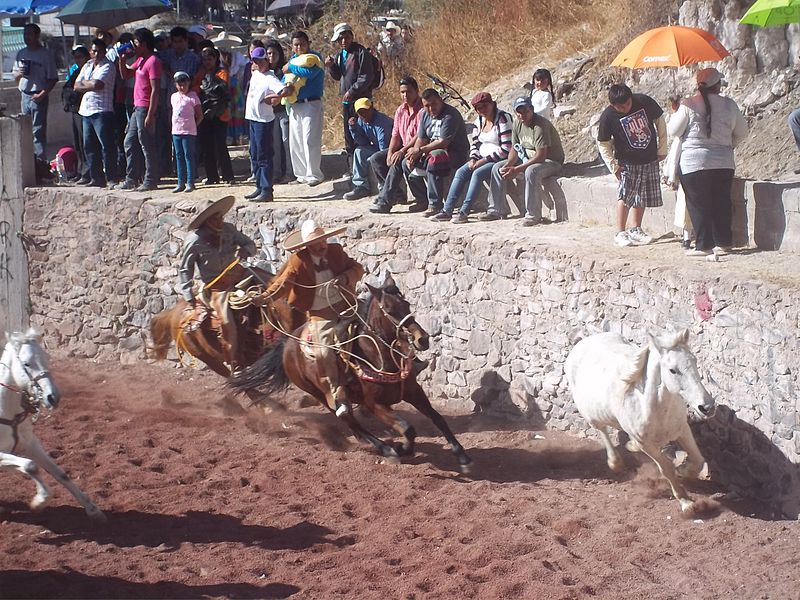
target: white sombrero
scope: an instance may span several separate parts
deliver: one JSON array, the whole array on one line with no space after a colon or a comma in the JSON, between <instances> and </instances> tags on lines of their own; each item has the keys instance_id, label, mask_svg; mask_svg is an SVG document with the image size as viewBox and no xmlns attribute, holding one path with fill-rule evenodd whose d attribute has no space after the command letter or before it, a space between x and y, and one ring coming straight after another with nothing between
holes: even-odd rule
<instances>
[{"instance_id":1,"label":"white sombrero","mask_svg":"<svg viewBox=\"0 0 800 600\"><path fill-rule=\"evenodd\" d=\"M230 34L223 30L216 36L210 39L218 49L224 49L228 50L236 46L242 45L243 41L240 37Z\"/></svg>"},{"instance_id":2,"label":"white sombrero","mask_svg":"<svg viewBox=\"0 0 800 600\"><path fill-rule=\"evenodd\" d=\"M208 218L215 214L223 215L231 209L235 202L235 196L226 196L218 200L205 200L198 206L198 215L188 224L187 229L192 230L199 228Z\"/></svg>"},{"instance_id":3,"label":"white sombrero","mask_svg":"<svg viewBox=\"0 0 800 600\"><path fill-rule=\"evenodd\" d=\"M329 230L317 225L313 219L307 219L302 224L300 229L292 232L288 235L283 244L284 251L293 251L298 250L316 241L329 238L345 231L348 227L344 226Z\"/></svg>"}]
</instances>

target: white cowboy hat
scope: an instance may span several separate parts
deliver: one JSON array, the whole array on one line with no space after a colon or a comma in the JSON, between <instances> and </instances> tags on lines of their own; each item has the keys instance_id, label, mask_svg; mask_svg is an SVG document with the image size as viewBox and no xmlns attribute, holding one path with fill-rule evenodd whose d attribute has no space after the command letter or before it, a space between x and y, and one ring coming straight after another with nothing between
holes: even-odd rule
<instances>
[{"instance_id":1,"label":"white cowboy hat","mask_svg":"<svg viewBox=\"0 0 800 600\"><path fill-rule=\"evenodd\" d=\"M199 25L194 25L190 27L189 26L188 31L191 35L192 33L200 36L205 40L208 36L208 30L205 26Z\"/></svg>"},{"instance_id":2,"label":"white cowboy hat","mask_svg":"<svg viewBox=\"0 0 800 600\"><path fill-rule=\"evenodd\" d=\"M216 36L209 40L214 43L215 47L228 49L242 45L243 41L242 39L223 30Z\"/></svg>"},{"instance_id":3,"label":"white cowboy hat","mask_svg":"<svg viewBox=\"0 0 800 600\"><path fill-rule=\"evenodd\" d=\"M385 30L394 30L399 31L400 29L395 22L391 21L387 21L384 27Z\"/></svg>"},{"instance_id":4,"label":"white cowboy hat","mask_svg":"<svg viewBox=\"0 0 800 600\"><path fill-rule=\"evenodd\" d=\"M334 236L346 231L347 227L343 226L331 230L327 230L319 225L312 219L307 219L302 224L300 229L294 231L288 235L283 244L284 251L293 251L301 249L314 242Z\"/></svg>"},{"instance_id":5,"label":"white cowboy hat","mask_svg":"<svg viewBox=\"0 0 800 600\"><path fill-rule=\"evenodd\" d=\"M192 230L199 228L208 218L215 214L223 215L231 209L235 202L235 197L230 195L215 201L210 199L204 200L198 207L198 213L186 228Z\"/></svg>"}]
</instances>

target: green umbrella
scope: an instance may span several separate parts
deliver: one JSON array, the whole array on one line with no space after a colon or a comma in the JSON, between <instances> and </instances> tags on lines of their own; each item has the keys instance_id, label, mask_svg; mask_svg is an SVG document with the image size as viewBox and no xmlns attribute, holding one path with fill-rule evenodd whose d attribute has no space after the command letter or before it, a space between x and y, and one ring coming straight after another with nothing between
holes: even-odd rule
<instances>
[{"instance_id":1,"label":"green umbrella","mask_svg":"<svg viewBox=\"0 0 800 600\"><path fill-rule=\"evenodd\" d=\"M84 25L107 30L123 24L146 19L163 12L171 11L172 8L168 0L73 0L61 10L57 16L62 22L75 25Z\"/></svg>"},{"instance_id":2,"label":"green umbrella","mask_svg":"<svg viewBox=\"0 0 800 600\"><path fill-rule=\"evenodd\" d=\"M800 23L800 0L757 0L749 9L740 20L740 24L744 24L755 25L761 27L776 26L780 26L793 23Z\"/></svg>"}]
</instances>

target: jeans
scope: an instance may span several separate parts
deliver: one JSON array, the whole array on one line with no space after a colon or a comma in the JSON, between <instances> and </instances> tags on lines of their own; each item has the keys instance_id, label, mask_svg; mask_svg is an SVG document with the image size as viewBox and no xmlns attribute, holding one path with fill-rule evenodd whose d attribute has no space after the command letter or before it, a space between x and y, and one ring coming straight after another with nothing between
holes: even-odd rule
<instances>
[{"instance_id":1,"label":"jeans","mask_svg":"<svg viewBox=\"0 0 800 600\"><path fill-rule=\"evenodd\" d=\"M211 183L218 183L221 175L223 181L229 182L234 179L231 161L227 146L227 131L228 123L216 117L202 119L198 126L197 144L201 150L207 178Z\"/></svg>"},{"instance_id":2,"label":"jeans","mask_svg":"<svg viewBox=\"0 0 800 600\"><path fill-rule=\"evenodd\" d=\"M543 179L556 176L562 170L562 164L547 158L543 163L535 163L525 169L524 178L524 194L526 217L541 219L542 215L542 207L541 188ZM500 170L509 161L501 161L494 164L491 174L490 192L488 201L489 205L488 212L493 212L506 217L510 212L506 197L506 186L507 180L500 175Z\"/></svg>"},{"instance_id":3,"label":"jeans","mask_svg":"<svg viewBox=\"0 0 800 600\"><path fill-rule=\"evenodd\" d=\"M183 134L181 135L172 135L173 147L176 159L177 181L178 186L194 185L196 178L196 144L197 136L193 135Z\"/></svg>"},{"instance_id":4,"label":"jeans","mask_svg":"<svg viewBox=\"0 0 800 600\"><path fill-rule=\"evenodd\" d=\"M378 151L370 146L360 146L355 148L352 170L352 182L353 188L362 188L370 191L369 173L368 160Z\"/></svg>"},{"instance_id":5,"label":"jeans","mask_svg":"<svg viewBox=\"0 0 800 600\"><path fill-rule=\"evenodd\" d=\"M141 179L144 186L153 186L158 183L157 148L156 128L155 124L151 129L147 129L144 124L148 111L148 107L135 107L129 123L125 139L125 147L127 166L126 183L132 184Z\"/></svg>"},{"instance_id":6,"label":"jeans","mask_svg":"<svg viewBox=\"0 0 800 600\"><path fill-rule=\"evenodd\" d=\"M273 169L273 173L276 179L294 179L289 144L289 114L284 110L275 112L275 124L273 128L273 150L274 154Z\"/></svg>"},{"instance_id":7,"label":"jeans","mask_svg":"<svg viewBox=\"0 0 800 600\"><path fill-rule=\"evenodd\" d=\"M369 158L369 162L378 180L380 189L376 204L383 206L391 206L395 204L405 202L405 197L403 164L403 160L391 166L386 164L387 150L382 150L374 154Z\"/></svg>"},{"instance_id":8,"label":"jeans","mask_svg":"<svg viewBox=\"0 0 800 600\"><path fill-rule=\"evenodd\" d=\"M798 149L800 149L800 108L796 109L789 115L788 120L789 125L794 137Z\"/></svg>"},{"instance_id":9,"label":"jeans","mask_svg":"<svg viewBox=\"0 0 800 600\"><path fill-rule=\"evenodd\" d=\"M81 179L89 179L89 171L88 162L85 151L83 127L83 117L76 113L70 113L72 124L73 145L79 156L80 160L79 175Z\"/></svg>"},{"instance_id":10,"label":"jeans","mask_svg":"<svg viewBox=\"0 0 800 600\"><path fill-rule=\"evenodd\" d=\"M357 117L354 110L354 104L355 100L347 103L342 102L342 113L345 149L348 157L352 157L355 151L355 142L350 131L349 124L349 119L352 117Z\"/></svg>"},{"instance_id":11,"label":"jeans","mask_svg":"<svg viewBox=\"0 0 800 600\"><path fill-rule=\"evenodd\" d=\"M696 249L706 251L716 246L732 246L732 204L731 193L734 169L708 169L680 175L680 181L685 191L687 209L690 215L696 238Z\"/></svg>"},{"instance_id":12,"label":"jeans","mask_svg":"<svg viewBox=\"0 0 800 600\"><path fill-rule=\"evenodd\" d=\"M490 162L483 165L473 170L469 168L469 163L462 165L456 172L453 178L446 201L444 205L443 212L448 214L452 214L458 201L464 196L464 200L460 212L467 216L470 212L470 208L472 204L481 192L483 183L489 180L494 164ZM466 187L466 196L463 195Z\"/></svg>"},{"instance_id":13,"label":"jeans","mask_svg":"<svg viewBox=\"0 0 800 600\"><path fill-rule=\"evenodd\" d=\"M266 123L257 121L248 120L249 125L250 151L251 158L255 167L254 171L255 185L259 192L263 192L272 190L272 182L273 136L274 120Z\"/></svg>"},{"instance_id":14,"label":"jeans","mask_svg":"<svg viewBox=\"0 0 800 600\"><path fill-rule=\"evenodd\" d=\"M35 156L46 161L47 118L49 101L49 95L45 95L43 100L37 103L32 98L32 94L21 93L21 114L31 115L32 119L32 128L34 151Z\"/></svg>"},{"instance_id":15,"label":"jeans","mask_svg":"<svg viewBox=\"0 0 800 600\"><path fill-rule=\"evenodd\" d=\"M409 167L407 161L403 160L402 165L403 171L416 204L419 206L427 205L429 209L439 210L443 207L444 195L444 184L449 173L435 173L425 170L425 176L411 175L415 167Z\"/></svg>"},{"instance_id":16,"label":"jeans","mask_svg":"<svg viewBox=\"0 0 800 600\"><path fill-rule=\"evenodd\" d=\"M115 136L115 116L113 112L107 111L83 117L83 141L88 167L88 173L91 180L96 183L117 181L117 150ZM100 147L98 153L98 143Z\"/></svg>"}]
</instances>

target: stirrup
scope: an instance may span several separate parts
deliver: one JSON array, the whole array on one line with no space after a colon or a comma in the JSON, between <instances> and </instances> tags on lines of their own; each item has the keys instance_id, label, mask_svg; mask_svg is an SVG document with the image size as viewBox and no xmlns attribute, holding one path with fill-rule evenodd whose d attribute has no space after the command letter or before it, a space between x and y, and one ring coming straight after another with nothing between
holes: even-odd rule
<instances>
[{"instance_id":1,"label":"stirrup","mask_svg":"<svg viewBox=\"0 0 800 600\"><path fill-rule=\"evenodd\" d=\"M336 406L335 414L337 417L341 417L352 411L347 403L337 403L337 408Z\"/></svg>"}]
</instances>

